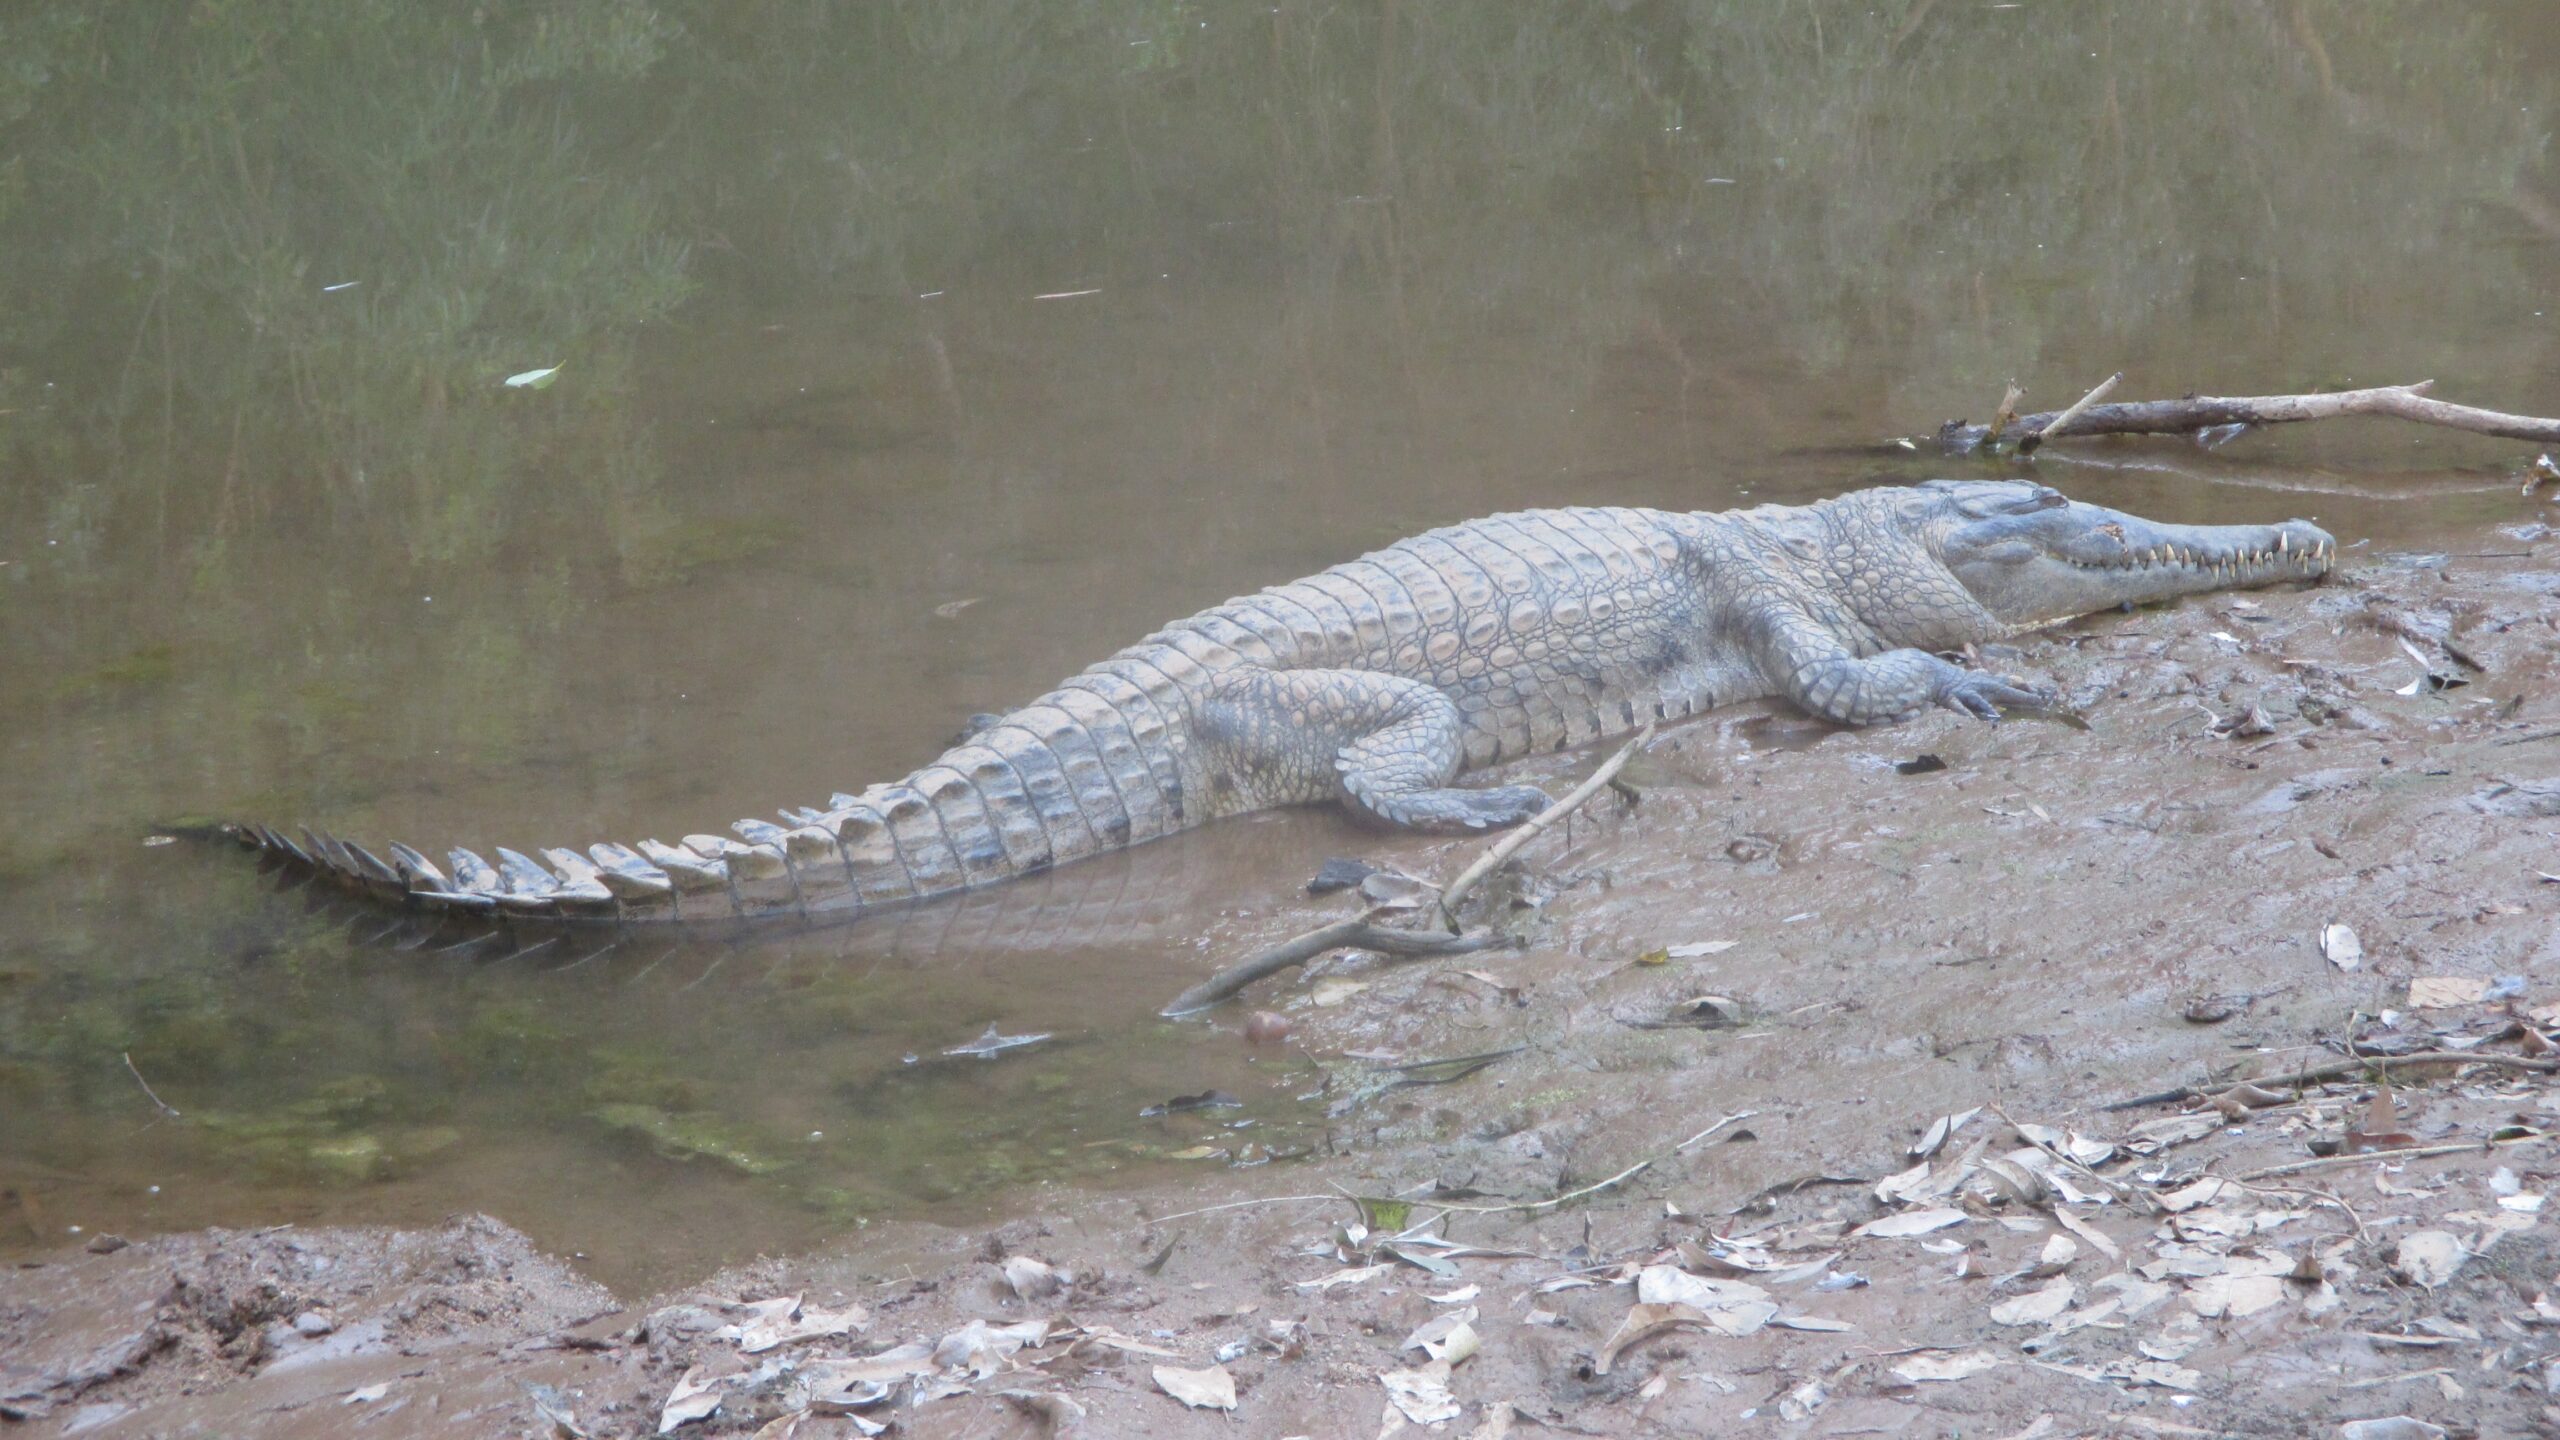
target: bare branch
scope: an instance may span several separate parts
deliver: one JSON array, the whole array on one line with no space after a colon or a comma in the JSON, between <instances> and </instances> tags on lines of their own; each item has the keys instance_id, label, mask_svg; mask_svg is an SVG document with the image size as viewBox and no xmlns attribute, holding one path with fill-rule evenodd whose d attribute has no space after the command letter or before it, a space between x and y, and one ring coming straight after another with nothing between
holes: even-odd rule
<instances>
[{"instance_id":1,"label":"bare branch","mask_svg":"<svg viewBox=\"0 0 2560 1440\"><path fill-rule=\"evenodd\" d=\"M1441 893L1441 912L1453 933L1445 934L1387 928L1372 924L1368 915L1333 923L1303 932L1186 990L1159 1013L1172 1019L1193 1015L1230 998L1263 978L1302 964L1334 949L1357 947L1400 956L1441 956L1468 953L1509 943L1504 937L1492 934L1464 935L1456 933L1455 906L1476 884L1538 834L1578 808L1609 784L1634 754L1653 738L1655 726L1650 722L1576 789L1497 841Z\"/></svg>"},{"instance_id":2,"label":"bare branch","mask_svg":"<svg viewBox=\"0 0 2560 1440\"><path fill-rule=\"evenodd\" d=\"M2012 428L2038 440L2049 439L2066 418L2074 437L2108 434L2188 434L2226 424L2260 426L2314 421L2356 415L2384 416L2497 437L2560 444L2560 419L2509 414L2432 399L2426 394L2433 381L2414 384L2318 394L2235 397L2192 396L2176 400L2098 404L2020 417ZM1935 442L1947 453L1968 453L1981 449L1993 435L1992 427L1951 422L1938 430ZM2022 438L2020 450L2031 448Z\"/></svg>"},{"instance_id":3,"label":"bare branch","mask_svg":"<svg viewBox=\"0 0 2560 1440\"><path fill-rule=\"evenodd\" d=\"M1482 879L1546 829L1580 807L1612 781L1632 757L1653 739L1656 726L1650 721L1576 789L1500 839L1441 891L1441 911L1454 929L1457 905Z\"/></svg>"},{"instance_id":4,"label":"bare branch","mask_svg":"<svg viewBox=\"0 0 2560 1440\"><path fill-rule=\"evenodd\" d=\"M2030 455L2045 441L2060 435L2094 405L2112 391L2123 378L2120 370L2103 380L2047 423L2033 428L2021 436L2017 449L2021 455Z\"/></svg>"},{"instance_id":5,"label":"bare branch","mask_svg":"<svg viewBox=\"0 0 2560 1440\"><path fill-rule=\"evenodd\" d=\"M1337 949L1355 947L1401 956L1428 957L1470 953L1508 943L1504 936L1492 935L1461 936L1375 926L1364 916L1340 921L1299 934L1186 990L1159 1013L1168 1018L1183 1018L1216 1005L1262 979Z\"/></svg>"}]
</instances>

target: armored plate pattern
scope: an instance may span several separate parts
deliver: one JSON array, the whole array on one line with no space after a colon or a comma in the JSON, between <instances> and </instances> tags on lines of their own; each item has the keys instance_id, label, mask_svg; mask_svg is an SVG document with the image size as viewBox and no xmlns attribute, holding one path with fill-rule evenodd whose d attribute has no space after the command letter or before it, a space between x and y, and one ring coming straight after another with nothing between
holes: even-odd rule
<instances>
[{"instance_id":1,"label":"armored plate pattern","mask_svg":"<svg viewBox=\"0 0 2560 1440\"><path fill-rule=\"evenodd\" d=\"M1888 722L1935 703L1983 716L2042 696L1932 654L2121 601L2319 576L2329 568L2335 542L2312 526L2165 527L2019 482L1934 482L1722 514L1588 507L1511 512L1423 533L1297 581L1231 599L1167 626L985 726L909 777L718 835L497 853L498 864L457 848L443 869L403 844L384 857L333 836L246 824L219 827L278 870L411 910L498 923L642 924L840 918L1029 875L1160 838L1219 817L1280 805L1335 801L1390 825L1454 831L1517 823L1546 802L1532 787L1460 788L1457 777L1529 754L1585 744L1736 701L1775 694L1841 724ZM1968 533L1984 545L2030 539L2026 581L1968 569Z\"/></svg>"}]
</instances>

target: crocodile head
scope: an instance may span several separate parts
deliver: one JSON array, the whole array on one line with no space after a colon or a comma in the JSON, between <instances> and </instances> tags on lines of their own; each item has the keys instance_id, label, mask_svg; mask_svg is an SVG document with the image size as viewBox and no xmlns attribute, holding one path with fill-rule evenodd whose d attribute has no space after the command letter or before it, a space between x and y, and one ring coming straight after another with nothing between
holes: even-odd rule
<instances>
[{"instance_id":1,"label":"crocodile head","mask_svg":"<svg viewBox=\"0 0 2560 1440\"><path fill-rule=\"evenodd\" d=\"M2194 526L2158 523L2106 507L2074 501L2043 485L2005 481L1932 481L1917 487L1904 518L1917 521L1923 540L1976 601L2009 626L2033 626L2130 603L2149 603L2208 591L2314 578L2331 568L2336 542L2326 531L2298 519L2274 525Z\"/></svg>"}]
</instances>

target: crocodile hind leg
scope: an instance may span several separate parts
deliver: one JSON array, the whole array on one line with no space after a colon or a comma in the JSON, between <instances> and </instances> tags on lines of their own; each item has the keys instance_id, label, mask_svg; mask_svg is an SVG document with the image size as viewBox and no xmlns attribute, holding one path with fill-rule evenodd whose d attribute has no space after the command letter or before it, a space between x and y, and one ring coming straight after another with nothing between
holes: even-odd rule
<instances>
[{"instance_id":1,"label":"crocodile hind leg","mask_svg":"<svg viewBox=\"0 0 2560 1440\"><path fill-rule=\"evenodd\" d=\"M1198 708L1194 738L1215 754L1210 783L1226 782L1240 790L1222 811L1339 799L1355 812L1396 827L1430 831L1468 830L1521 823L1545 808L1550 797L1532 786L1463 789L1450 784L1463 766L1463 721L1455 704L1439 689L1421 681L1379 672L1348 670L1271 670L1247 667L1221 673Z\"/></svg>"}]
</instances>

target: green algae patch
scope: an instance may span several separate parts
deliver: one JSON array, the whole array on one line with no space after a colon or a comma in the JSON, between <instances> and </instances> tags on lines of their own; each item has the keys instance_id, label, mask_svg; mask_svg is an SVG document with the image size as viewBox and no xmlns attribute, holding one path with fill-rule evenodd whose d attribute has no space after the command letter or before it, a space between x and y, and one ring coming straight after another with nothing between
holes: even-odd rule
<instances>
[{"instance_id":1,"label":"green algae patch","mask_svg":"<svg viewBox=\"0 0 2560 1440\"><path fill-rule=\"evenodd\" d=\"M795 1163L767 1150L761 1138L748 1129L709 1111L671 1112L652 1105L623 1102L597 1106L587 1114L608 1130L645 1140L661 1157L686 1163L700 1158L749 1177L775 1174Z\"/></svg>"},{"instance_id":2,"label":"green algae patch","mask_svg":"<svg viewBox=\"0 0 2560 1440\"><path fill-rule=\"evenodd\" d=\"M65 677L54 684L46 694L55 702L76 702L163 685L176 675L176 649L163 643L139 648L104 664Z\"/></svg>"}]
</instances>

